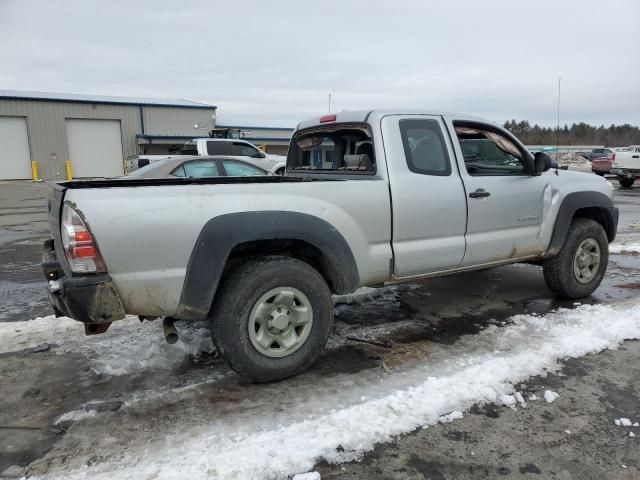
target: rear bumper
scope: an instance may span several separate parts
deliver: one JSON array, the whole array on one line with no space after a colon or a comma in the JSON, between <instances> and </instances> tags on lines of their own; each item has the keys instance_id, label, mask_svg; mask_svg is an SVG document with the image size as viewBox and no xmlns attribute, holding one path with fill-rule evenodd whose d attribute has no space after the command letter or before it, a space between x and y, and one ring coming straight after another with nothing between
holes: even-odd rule
<instances>
[{"instance_id":1,"label":"rear bumper","mask_svg":"<svg viewBox=\"0 0 640 480\"><path fill-rule=\"evenodd\" d=\"M110 277L105 274L99 274L87 276L67 277L57 259L52 239L45 241L42 266L45 276L49 282L48 291L49 300L54 309L56 316L66 316L87 324L105 324L125 317L124 306Z\"/></svg>"},{"instance_id":2,"label":"rear bumper","mask_svg":"<svg viewBox=\"0 0 640 480\"><path fill-rule=\"evenodd\" d=\"M633 179L638 178L640 177L640 170L631 169L617 168L612 168L611 173L612 174L617 176L617 177Z\"/></svg>"}]
</instances>

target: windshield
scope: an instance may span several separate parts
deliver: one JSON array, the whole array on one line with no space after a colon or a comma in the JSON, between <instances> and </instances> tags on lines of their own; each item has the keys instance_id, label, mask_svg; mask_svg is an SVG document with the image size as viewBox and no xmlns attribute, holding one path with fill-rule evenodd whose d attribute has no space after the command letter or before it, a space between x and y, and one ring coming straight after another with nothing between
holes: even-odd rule
<instances>
[{"instance_id":1,"label":"windshield","mask_svg":"<svg viewBox=\"0 0 640 480\"><path fill-rule=\"evenodd\" d=\"M369 128L366 124L343 124L304 130L296 133L291 144L288 160L287 170L353 173L375 173L375 157L373 143Z\"/></svg>"}]
</instances>

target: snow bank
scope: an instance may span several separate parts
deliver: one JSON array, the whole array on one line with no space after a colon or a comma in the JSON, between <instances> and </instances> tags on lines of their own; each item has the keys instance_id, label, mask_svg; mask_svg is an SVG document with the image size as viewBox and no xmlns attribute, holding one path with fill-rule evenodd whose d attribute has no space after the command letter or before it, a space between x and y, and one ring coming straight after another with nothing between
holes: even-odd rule
<instances>
[{"instance_id":1,"label":"snow bank","mask_svg":"<svg viewBox=\"0 0 640 480\"><path fill-rule=\"evenodd\" d=\"M438 361L432 355L425 364L415 366L397 375L380 376L375 395L367 391L366 400L347 404L341 402L337 409L309 411L309 405L303 402L283 416L265 423L263 411L257 412L253 422L234 423L233 419L218 419L209 426L200 426L198 430L184 431L151 443L142 438L139 446L112 456L110 460L88 466L61 466L61 471L48 473L48 477L111 479L116 471L118 478L155 478L159 479L190 478L256 479L261 478L285 479L297 472L309 472L319 459L336 462L358 459L376 444L423 426L457 419L474 404L500 401L510 395L508 402L517 402L514 385L532 376L560 368L559 359L580 356L616 347L625 339L640 338L640 302L621 304L617 307L584 305L572 310L563 309L545 316L521 315L513 317L509 326L502 328L492 326L475 335L462 339L457 343L473 346L465 354L466 362ZM397 388L398 382L404 382L404 388ZM449 350L455 354L458 345Z\"/></svg>"}]
</instances>

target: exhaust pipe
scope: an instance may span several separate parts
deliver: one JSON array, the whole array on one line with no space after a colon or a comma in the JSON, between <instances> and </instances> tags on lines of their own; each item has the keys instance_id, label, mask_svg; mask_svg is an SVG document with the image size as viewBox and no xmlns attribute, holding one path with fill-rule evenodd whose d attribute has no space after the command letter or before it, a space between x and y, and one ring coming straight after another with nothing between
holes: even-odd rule
<instances>
[{"instance_id":1,"label":"exhaust pipe","mask_svg":"<svg viewBox=\"0 0 640 480\"><path fill-rule=\"evenodd\" d=\"M175 344L179 339L177 331L174 324L174 319L171 317L165 317L163 321L163 325L164 335L165 339L168 344Z\"/></svg>"}]
</instances>

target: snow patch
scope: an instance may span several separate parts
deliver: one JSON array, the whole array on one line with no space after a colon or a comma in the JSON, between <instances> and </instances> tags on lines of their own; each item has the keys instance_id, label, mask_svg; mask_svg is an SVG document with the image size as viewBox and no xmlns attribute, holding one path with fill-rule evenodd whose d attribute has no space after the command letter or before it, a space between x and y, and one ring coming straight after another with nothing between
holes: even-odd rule
<instances>
[{"instance_id":1,"label":"snow patch","mask_svg":"<svg viewBox=\"0 0 640 480\"><path fill-rule=\"evenodd\" d=\"M559 394L555 392L550 390L546 390L544 393L544 398L547 403L553 403L558 397L559 399Z\"/></svg>"},{"instance_id":2,"label":"snow patch","mask_svg":"<svg viewBox=\"0 0 640 480\"><path fill-rule=\"evenodd\" d=\"M175 345L169 345L164 340L161 323L157 321L140 323L137 317L130 316L125 319L113 323L106 333L94 336L85 336L83 326L80 322L64 317L47 316L20 322L0 322L0 353L20 351L46 343L52 346L52 350L57 354L78 353L87 358L91 366L96 372L107 375L123 375L136 373L149 369L173 369L189 358L205 352L212 352L214 348L207 328L201 325L182 322L178 324L180 339Z\"/></svg>"},{"instance_id":3,"label":"snow patch","mask_svg":"<svg viewBox=\"0 0 640 480\"><path fill-rule=\"evenodd\" d=\"M632 422L630 419L626 418L620 418L615 421L616 425L628 427L632 426Z\"/></svg>"},{"instance_id":4,"label":"snow patch","mask_svg":"<svg viewBox=\"0 0 640 480\"><path fill-rule=\"evenodd\" d=\"M321 476L319 472L314 471L312 472L305 473L299 474L295 474L292 479L293 480L321 480Z\"/></svg>"},{"instance_id":5,"label":"snow patch","mask_svg":"<svg viewBox=\"0 0 640 480\"><path fill-rule=\"evenodd\" d=\"M639 253L640 253L640 243L621 244L617 243L614 243L609 246L609 253L614 254Z\"/></svg>"},{"instance_id":6,"label":"snow patch","mask_svg":"<svg viewBox=\"0 0 640 480\"><path fill-rule=\"evenodd\" d=\"M520 315L513 317L506 328L491 326L474 335L461 338L449 352L455 353L464 348L470 361L462 366L444 359L414 365L398 374L381 375L375 390L369 390L366 401L361 402L359 393L348 403L340 402L309 412L309 405L303 403L276 422L261 423L262 413L250 422L222 416L192 430L185 428L171 436L170 447L162 442L142 442L138 448L124 450L107 461L87 466L81 463L62 465L59 471L49 471L49 477L111 479L116 471L120 478L145 478L170 479L178 477L200 478L249 479L265 478L286 479L294 473L309 471L320 458L332 463L359 459L376 444L423 426L457 419L474 404L494 403L500 401L517 402L514 386L534 375L557 371L561 366L560 359L616 348L623 340L640 338L640 302L620 304L617 308L599 305L583 305L571 310L562 309L544 316ZM545 400L558 398L555 392L545 391ZM502 351L500 355L492 354L494 348Z\"/></svg>"}]
</instances>

